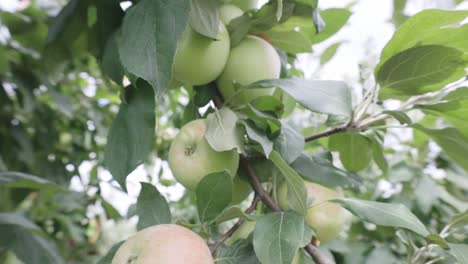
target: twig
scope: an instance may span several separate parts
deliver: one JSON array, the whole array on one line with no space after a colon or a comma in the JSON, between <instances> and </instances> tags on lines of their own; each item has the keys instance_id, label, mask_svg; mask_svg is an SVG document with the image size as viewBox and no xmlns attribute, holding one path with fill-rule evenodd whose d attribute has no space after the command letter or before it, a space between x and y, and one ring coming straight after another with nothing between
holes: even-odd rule
<instances>
[{"instance_id":1,"label":"twig","mask_svg":"<svg viewBox=\"0 0 468 264\"><path fill-rule=\"evenodd\" d=\"M249 177L250 182L255 192L265 205L276 212L282 211L279 207L264 189L262 186L260 181L256 175L253 169L250 165L248 159L241 155L241 164L245 169ZM315 244L315 242L311 242L303 248L314 260L318 264L334 264L334 262L322 254L319 249Z\"/></svg>"},{"instance_id":2,"label":"twig","mask_svg":"<svg viewBox=\"0 0 468 264\"><path fill-rule=\"evenodd\" d=\"M221 238L214 243L211 249L211 254L214 255L214 254L220 245L225 242L228 238L232 236L234 232L238 230L239 228L245 221L243 218L239 218L239 220L225 233L221 236ZM250 206L245 211L246 215L251 213L256 209L257 205L260 200L259 196L256 193L255 196Z\"/></svg>"}]
</instances>

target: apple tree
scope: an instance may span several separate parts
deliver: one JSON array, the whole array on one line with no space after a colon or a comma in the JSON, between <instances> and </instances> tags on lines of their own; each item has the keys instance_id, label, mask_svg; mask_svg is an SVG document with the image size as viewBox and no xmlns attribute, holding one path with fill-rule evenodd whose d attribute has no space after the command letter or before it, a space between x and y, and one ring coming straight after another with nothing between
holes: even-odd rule
<instances>
[{"instance_id":1,"label":"apple tree","mask_svg":"<svg viewBox=\"0 0 468 264\"><path fill-rule=\"evenodd\" d=\"M393 22L396 27L394 34L381 51L377 63L370 63L357 86L344 81L308 78L298 62L304 54L317 54L312 48L344 30L353 7L322 9L318 0L153 0L113 1L70 0L49 2L32 1L14 11L0 11L0 46L0 263L113 263L271 264L396 263L468 263L468 37L467 10L426 9L412 16L403 15L407 1L394 0ZM132 174L148 174L148 181L138 183L139 195L124 214L118 210L121 201L106 197L105 192L130 193ZM106 223L136 220L136 231L103 246ZM314 58L323 66L334 56L342 43L335 42ZM161 189L182 187L181 197L172 200Z\"/></svg>"}]
</instances>

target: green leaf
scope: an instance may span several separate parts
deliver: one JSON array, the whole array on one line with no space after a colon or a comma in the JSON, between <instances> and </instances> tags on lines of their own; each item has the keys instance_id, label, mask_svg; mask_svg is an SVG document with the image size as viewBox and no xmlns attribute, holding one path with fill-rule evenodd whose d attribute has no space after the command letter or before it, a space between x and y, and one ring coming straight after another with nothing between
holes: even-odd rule
<instances>
[{"instance_id":1,"label":"green leaf","mask_svg":"<svg viewBox=\"0 0 468 264\"><path fill-rule=\"evenodd\" d=\"M263 88L267 88L276 87L280 88L294 98L295 100L306 108L314 112L338 115L350 116L352 110L351 93L349 88L344 82L338 81L314 81L296 78L292 78L290 79L286 79L268 80L260 81L250 85L250 87Z\"/></svg>"},{"instance_id":2,"label":"green leaf","mask_svg":"<svg viewBox=\"0 0 468 264\"><path fill-rule=\"evenodd\" d=\"M468 263L468 245L466 244L459 244L449 243L450 251L453 256L460 262L458 263Z\"/></svg>"},{"instance_id":3,"label":"green leaf","mask_svg":"<svg viewBox=\"0 0 468 264\"><path fill-rule=\"evenodd\" d=\"M34 230L40 230L40 228L33 222L22 215L17 213L0 213L0 225L16 225L27 229Z\"/></svg>"},{"instance_id":4,"label":"green leaf","mask_svg":"<svg viewBox=\"0 0 468 264\"><path fill-rule=\"evenodd\" d=\"M262 147L263 151L263 152L267 158L269 157L273 149L273 142L269 139L265 133L261 131L252 124L252 122L248 122L248 120L244 122L243 123L245 127L247 136L252 140L258 143Z\"/></svg>"},{"instance_id":5,"label":"green leaf","mask_svg":"<svg viewBox=\"0 0 468 264\"><path fill-rule=\"evenodd\" d=\"M426 228L420 221L408 208L401 204L384 203L362 200L349 198L347 199L338 199L333 201L340 204L344 207L363 220L371 222L377 225L388 226L407 229L425 237L431 234L429 232Z\"/></svg>"},{"instance_id":6,"label":"green leaf","mask_svg":"<svg viewBox=\"0 0 468 264\"><path fill-rule=\"evenodd\" d=\"M442 129L429 129L417 124L412 126L423 132L432 138L443 150L450 158L467 171L468 171L468 164L466 161L466 153L468 153L468 138L461 134L460 131L455 128L450 127Z\"/></svg>"},{"instance_id":7,"label":"green leaf","mask_svg":"<svg viewBox=\"0 0 468 264\"><path fill-rule=\"evenodd\" d=\"M121 84L123 79L124 74L124 70L119 57L118 48L118 39L120 36L120 31L116 31L111 35L107 41L103 54L102 61L102 66L104 73L108 76L115 82L118 84Z\"/></svg>"},{"instance_id":8,"label":"green leaf","mask_svg":"<svg viewBox=\"0 0 468 264\"><path fill-rule=\"evenodd\" d=\"M37 189L45 190L54 192L61 191L65 191L62 187L52 182L42 178L32 175L24 173L18 172L0 172L0 185L5 185L8 187L18 188Z\"/></svg>"},{"instance_id":9,"label":"green leaf","mask_svg":"<svg viewBox=\"0 0 468 264\"><path fill-rule=\"evenodd\" d=\"M438 245L444 249L449 249L449 245L445 239L438 234L431 234L427 236L426 239Z\"/></svg>"},{"instance_id":10,"label":"green leaf","mask_svg":"<svg viewBox=\"0 0 468 264\"><path fill-rule=\"evenodd\" d=\"M332 188L341 187L346 189L350 188L357 189L362 183L360 179L347 174L346 172L339 169L333 166L330 162L313 160L307 156L309 155L303 153L290 165L296 171L303 177L309 181L314 182Z\"/></svg>"},{"instance_id":11,"label":"green leaf","mask_svg":"<svg viewBox=\"0 0 468 264\"><path fill-rule=\"evenodd\" d=\"M294 0L294 2L301 3L309 6L313 8L316 8L318 4L318 0Z\"/></svg>"},{"instance_id":12,"label":"green leaf","mask_svg":"<svg viewBox=\"0 0 468 264\"><path fill-rule=\"evenodd\" d=\"M255 219L251 218L248 214L246 214L242 208L238 206L231 206L223 210L223 211L216 219L216 223L219 224L223 222L238 218L242 218L245 219L249 221L253 221Z\"/></svg>"},{"instance_id":13,"label":"green leaf","mask_svg":"<svg viewBox=\"0 0 468 264\"><path fill-rule=\"evenodd\" d=\"M141 182L141 191L138 198L136 206L136 212L139 218L137 227L139 231L140 230L154 225L163 224L167 224L171 223L172 218L170 210L166 200L159 192L156 187L151 184L147 183Z\"/></svg>"},{"instance_id":14,"label":"green leaf","mask_svg":"<svg viewBox=\"0 0 468 264\"><path fill-rule=\"evenodd\" d=\"M198 33L202 35L212 39L216 39L218 33L220 20L219 19L218 4L218 0L190 0L191 7L189 15L189 22L191 27Z\"/></svg>"},{"instance_id":15,"label":"green leaf","mask_svg":"<svg viewBox=\"0 0 468 264\"><path fill-rule=\"evenodd\" d=\"M412 124L412 121L410 117L405 113L401 111L386 110L381 113L384 113L390 115L395 118L395 119L399 121L400 124Z\"/></svg>"},{"instance_id":16,"label":"green leaf","mask_svg":"<svg viewBox=\"0 0 468 264\"><path fill-rule=\"evenodd\" d=\"M291 126L287 123L283 121L282 123L281 132L280 136L276 139L275 144L275 150L279 152L279 153L283 159L287 164L291 164L295 160L297 159L304 149L305 144L304 137L297 131Z\"/></svg>"},{"instance_id":17,"label":"green leaf","mask_svg":"<svg viewBox=\"0 0 468 264\"><path fill-rule=\"evenodd\" d=\"M385 157L383 147L383 143L378 140L376 136L369 136L368 138L370 139L372 148L373 158L375 162L382 171L385 174L388 170L388 163Z\"/></svg>"},{"instance_id":18,"label":"green leaf","mask_svg":"<svg viewBox=\"0 0 468 264\"><path fill-rule=\"evenodd\" d=\"M300 176L283 160L278 152L274 151L270 154L270 159L281 172L284 177L287 184L288 190L288 207L301 215L305 215L307 210L307 193L305 187L304 182Z\"/></svg>"},{"instance_id":19,"label":"green leaf","mask_svg":"<svg viewBox=\"0 0 468 264\"><path fill-rule=\"evenodd\" d=\"M261 264L257 258L254 251L252 243L249 238L249 240L240 239L236 241L233 245L227 247L223 245L217 250L217 257L215 261L216 264L235 264L239 263L246 264Z\"/></svg>"},{"instance_id":20,"label":"green leaf","mask_svg":"<svg viewBox=\"0 0 468 264\"><path fill-rule=\"evenodd\" d=\"M358 133L340 133L334 135L329 138L329 149L332 151L338 151L340 155L340 159L346 169L354 172L362 170L367 167L371 160L373 155L372 144L370 140L365 136Z\"/></svg>"},{"instance_id":21,"label":"green leaf","mask_svg":"<svg viewBox=\"0 0 468 264\"><path fill-rule=\"evenodd\" d=\"M309 39L305 35L300 32L294 31L269 31L265 34L271 39L272 45L282 50L292 54L312 52L312 45Z\"/></svg>"},{"instance_id":22,"label":"green leaf","mask_svg":"<svg viewBox=\"0 0 468 264\"><path fill-rule=\"evenodd\" d=\"M122 36L119 43L119 52L121 61L125 69L131 73L148 81L155 91L160 91L165 90L171 79L172 73L172 67L178 39L180 38L186 26L190 5L189 0L174 0L170 1L156 0L141 0L127 11L122 26Z\"/></svg>"},{"instance_id":23,"label":"green leaf","mask_svg":"<svg viewBox=\"0 0 468 264\"><path fill-rule=\"evenodd\" d=\"M220 172L212 173L204 177L197 186L196 189L197 205L199 217L202 223L209 222L213 220L222 213L225 208L231 203L232 199L232 180L230 174L226 171Z\"/></svg>"},{"instance_id":24,"label":"green leaf","mask_svg":"<svg viewBox=\"0 0 468 264\"><path fill-rule=\"evenodd\" d=\"M112 260L117 251L120 247L125 241L122 241L112 246L106 254L106 255L99 259L99 261L95 264L112 264Z\"/></svg>"},{"instance_id":25,"label":"green leaf","mask_svg":"<svg viewBox=\"0 0 468 264\"><path fill-rule=\"evenodd\" d=\"M320 64L322 65L326 64L329 60L333 58L333 57L336 53L337 50L341 44L342 43L336 43L327 47L321 55L320 58Z\"/></svg>"},{"instance_id":26,"label":"green leaf","mask_svg":"<svg viewBox=\"0 0 468 264\"><path fill-rule=\"evenodd\" d=\"M261 263L276 264L282 264L291 263L298 249L304 246L310 242L312 235L311 229L306 226L303 216L294 213L282 212L278 212L261 216L257 221L256 224L253 236L253 244L256 255Z\"/></svg>"},{"instance_id":27,"label":"green leaf","mask_svg":"<svg viewBox=\"0 0 468 264\"><path fill-rule=\"evenodd\" d=\"M396 31L391 39L384 48L381 54L380 63L376 70L377 73L383 64L392 57L402 51L406 50L415 46L435 44L457 48L463 48L466 50L468 48L466 35L467 25L455 27L452 26L464 20L468 15L468 11L451 11L445 10L429 9L421 12L411 17Z\"/></svg>"},{"instance_id":28,"label":"green leaf","mask_svg":"<svg viewBox=\"0 0 468 264\"><path fill-rule=\"evenodd\" d=\"M223 108L208 115L206 119L207 125L207 129L205 137L210 145L213 149L219 152L231 150L236 148L239 152L243 152L243 135L241 127L237 125L238 117L233 111L226 107Z\"/></svg>"},{"instance_id":29,"label":"green leaf","mask_svg":"<svg viewBox=\"0 0 468 264\"><path fill-rule=\"evenodd\" d=\"M142 82L144 84L137 88L130 86L125 89L126 99L127 103L122 103L118 113L110 129L105 150L105 163L114 177L124 190L126 189L125 182L126 176L145 160L152 148L155 126L155 99L153 91L150 86Z\"/></svg>"},{"instance_id":30,"label":"green leaf","mask_svg":"<svg viewBox=\"0 0 468 264\"><path fill-rule=\"evenodd\" d=\"M66 6L62 8L60 12L53 20L49 28L48 35L45 43L50 43L56 41L60 35L66 33L66 29L71 23L73 19L73 16L77 16L82 15L83 10L83 6L80 5L80 2L84 3L84 1L76 0L70 0Z\"/></svg>"},{"instance_id":31,"label":"green leaf","mask_svg":"<svg viewBox=\"0 0 468 264\"><path fill-rule=\"evenodd\" d=\"M465 75L464 67L467 65L468 61L464 56L463 52L457 49L449 47L436 45L425 45L408 49L397 54L387 60L376 73L376 78L381 87L381 95L385 98L392 96L410 96L440 89L447 84L455 81L461 78Z\"/></svg>"}]
</instances>

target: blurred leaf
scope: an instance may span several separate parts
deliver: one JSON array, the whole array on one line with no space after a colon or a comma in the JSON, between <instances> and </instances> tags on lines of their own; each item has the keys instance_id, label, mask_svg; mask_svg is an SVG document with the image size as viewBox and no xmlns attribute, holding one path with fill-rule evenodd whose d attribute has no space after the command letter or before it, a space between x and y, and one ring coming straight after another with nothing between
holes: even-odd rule
<instances>
[{"instance_id":1,"label":"blurred leaf","mask_svg":"<svg viewBox=\"0 0 468 264\"><path fill-rule=\"evenodd\" d=\"M212 39L216 39L218 32L219 27L219 23L223 23L219 19L218 4L218 0L190 0L190 4L189 21L191 27L198 33L204 36Z\"/></svg>"},{"instance_id":2,"label":"blurred leaf","mask_svg":"<svg viewBox=\"0 0 468 264\"><path fill-rule=\"evenodd\" d=\"M394 95L399 96L410 96L440 89L444 86L461 78L465 75L464 67L468 64L468 60L464 57L464 53L457 49L449 47L436 45L427 45L423 46L419 46L400 52L387 60L376 73L377 80L382 87L380 95L386 98Z\"/></svg>"},{"instance_id":3,"label":"blurred leaf","mask_svg":"<svg viewBox=\"0 0 468 264\"><path fill-rule=\"evenodd\" d=\"M32 175L24 173L18 172L0 172L0 184L4 184L9 187L18 188L37 189L41 189L53 192L63 191L62 187L48 180Z\"/></svg>"},{"instance_id":4,"label":"blurred leaf","mask_svg":"<svg viewBox=\"0 0 468 264\"><path fill-rule=\"evenodd\" d=\"M341 45L340 41L339 43L336 43L329 46L324 50L320 57L320 64L323 65L327 63L330 59L332 59L340 45Z\"/></svg>"},{"instance_id":5,"label":"blurred leaf","mask_svg":"<svg viewBox=\"0 0 468 264\"><path fill-rule=\"evenodd\" d=\"M282 212L277 212L264 215L257 220L253 236L253 244L256 255L262 263L275 264L291 263L298 249L305 246L310 242L312 235L312 231L306 224L303 216L294 213Z\"/></svg>"},{"instance_id":6,"label":"blurred leaf","mask_svg":"<svg viewBox=\"0 0 468 264\"><path fill-rule=\"evenodd\" d=\"M137 227L139 231L140 230L154 225L163 224L167 224L171 223L172 218L171 214L170 209L165 198L160 194L156 187L151 184L147 183L141 182L141 191L138 197L136 211L139 218Z\"/></svg>"},{"instance_id":7,"label":"blurred leaf","mask_svg":"<svg viewBox=\"0 0 468 264\"><path fill-rule=\"evenodd\" d=\"M346 169L354 172L362 170L367 167L371 160L373 155L372 144L370 140L365 136L358 133L341 133L333 135L329 138L329 149L332 151L338 151L340 155L340 159Z\"/></svg>"},{"instance_id":8,"label":"blurred leaf","mask_svg":"<svg viewBox=\"0 0 468 264\"><path fill-rule=\"evenodd\" d=\"M263 88L267 88L276 87L280 88L294 98L299 103L309 110L320 113L350 116L351 112L351 95L349 87L344 82L338 81L314 81L296 78L289 79L263 80L250 85L250 87Z\"/></svg>"},{"instance_id":9,"label":"blurred leaf","mask_svg":"<svg viewBox=\"0 0 468 264\"><path fill-rule=\"evenodd\" d=\"M450 243L449 245L451 254L461 263L468 263L468 245L466 244L458 244Z\"/></svg>"},{"instance_id":10,"label":"blurred leaf","mask_svg":"<svg viewBox=\"0 0 468 264\"><path fill-rule=\"evenodd\" d=\"M226 208L216 219L216 223L219 224L223 222L231 220L237 218L241 218L246 219L249 221L253 221L253 217L252 219L248 214L247 215L241 207L237 206L233 206Z\"/></svg>"},{"instance_id":11,"label":"blurred leaf","mask_svg":"<svg viewBox=\"0 0 468 264\"><path fill-rule=\"evenodd\" d=\"M237 263L248 264L260 264L260 263L255 254L251 240L246 240L240 239L242 240L237 240L234 244L228 247L223 245L217 250L217 258L215 262L217 264L233 264Z\"/></svg>"},{"instance_id":12,"label":"blurred leaf","mask_svg":"<svg viewBox=\"0 0 468 264\"><path fill-rule=\"evenodd\" d=\"M198 111L198 107L191 101L185 106L183 113L182 118L180 125L182 127L189 122L200 118L200 115Z\"/></svg>"},{"instance_id":13,"label":"blurred leaf","mask_svg":"<svg viewBox=\"0 0 468 264\"><path fill-rule=\"evenodd\" d=\"M276 139L275 144L275 150L279 152L279 153L283 159L287 164L291 164L295 160L297 159L304 149L305 144L304 137L297 131L291 126L287 123L283 121L282 123L281 132L280 136Z\"/></svg>"},{"instance_id":14,"label":"blurred leaf","mask_svg":"<svg viewBox=\"0 0 468 264\"><path fill-rule=\"evenodd\" d=\"M430 234L430 235L426 237L426 239L438 245L444 249L449 249L449 245L445 239L443 238L438 234Z\"/></svg>"},{"instance_id":15,"label":"blurred leaf","mask_svg":"<svg viewBox=\"0 0 468 264\"><path fill-rule=\"evenodd\" d=\"M389 226L408 229L424 237L430 235L429 231L426 228L421 222L408 208L401 204L384 203L362 200L351 198L346 199L338 199L333 201L340 204L357 216L363 220L371 222L377 225Z\"/></svg>"},{"instance_id":16,"label":"blurred leaf","mask_svg":"<svg viewBox=\"0 0 468 264\"><path fill-rule=\"evenodd\" d=\"M125 241L122 241L117 243L113 246L112 246L106 254L106 255L99 259L97 263L95 264L112 264L112 260L114 256L120 247Z\"/></svg>"},{"instance_id":17,"label":"blurred leaf","mask_svg":"<svg viewBox=\"0 0 468 264\"><path fill-rule=\"evenodd\" d=\"M362 183L360 179L347 174L346 172L335 167L329 162L313 160L309 158L307 154L303 153L290 165L295 170L302 176L309 181L314 182L332 188L341 187L346 189L348 188L357 189Z\"/></svg>"},{"instance_id":18,"label":"blurred leaf","mask_svg":"<svg viewBox=\"0 0 468 264\"><path fill-rule=\"evenodd\" d=\"M100 195L100 199L99 199L108 219L119 220L122 218L122 217L118 211L108 202L101 196Z\"/></svg>"},{"instance_id":19,"label":"blurred leaf","mask_svg":"<svg viewBox=\"0 0 468 264\"><path fill-rule=\"evenodd\" d=\"M269 31L265 34L271 39L272 45L282 50L292 54L312 52L312 45L309 39L305 35L300 32L294 31Z\"/></svg>"},{"instance_id":20,"label":"blurred leaf","mask_svg":"<svg viewBox=\"0 0 468 264\"><path fill-rule=\"evenodd\" d=\"M365 264L372 264L376 263L383 264L396 264L401 263L397 257L393 254L391 249L383 246L378 246L373 249L370 253L366 260Z\"/></svg>"},{"instance_id":21,"label":"blurred leaf","mask_svg":"<svg viewBox=\"0 0 468 264\"><path fill-rule=\"evenodd\" d=\"M209 114L206 119L207 125L207 129L205 137L211 147L215 150L219 152L231 150L236 148L239 152L243 152L244 145L243 138L243 134L241 130L241 127L237 125L238 118L236 114L230 109L226 107L221 108L223 109L218 110L213 113Z\"/></svg>"},{"instance_id":22,"label":"blurred leaf","mask_svg":"<svg viewBox=\"0 0 468 264\"><path fill-rule=\"evenodd\" d=\"M383 142L379 142L376 136L369 136L368 138L370 139L372 147L373 157L373 158L375 162L382 171L385 174L388 170L388 163L384 155Z\"/></svg>"},{"instance_id":23,"label":"blurred leaf","mask_svg":"<svg viewBox=\"0 0 468 264\"><path fill-rule=\"evenodd\" d=\"M131 73L148 81L155 91L155 95L159 91L164 91L167 87L172 76L172 66L177 45L177 42L185 28L189 12L190 5L189 0L174 0L170 1L156 0L141 0L127 11L122 26L122 37L119 43L119 52L121 61L125 69Z\"/></svg>"},{"instance_id":24,"label":"blurred leaf","mask_svg":"<svg viewBox=\"0 0 468 264\"><path fill-rule=\"evenodd\" d=\"M141 86L137 88L132 86L125 88L126 98L127 103L122 103L108 134L107 144L105 148L105 162L115 180L119 183L124 190L126 190L125 181L128 174L144 161L151 150L153 142L155 126L155 98L152 89L147 84L142 82Z\"/></svg>"},{"instance_id":25,"label":"blurred leaf","mask_svg":"<svg viewBox=\"0 0 468 264\"><path fill-rule=\"evenodd\" d=\"M230 174L226 171L220 172L212 173L204 177L199 183L196 188L196 192L198 213L200 220L203 223L209 222L213 220L222 213L225 208L231 203L232 199L232 180Z\"/></svg>"},{"instance_id":26,"label":"blurred leaf","mask_svg":"<svg viewBox=\"0 0 468 264\"><path fill-rule=\"evenodd\" d=\"M22 215L17 213L0 213L0 225L17 225L24 228L32 230L40 230L38 226L33 222Z\"/></svg>"},{"instance_id":27,"label":"blurred leaf","mask_svg":"<svg viewBox=\"0 0 468 264\"><path fill-rule=\"evenodd\" d=\"M408 124L408 125L412 124L412 121L410 117L405 113L401 111L398 111L386 110L381 113L384 113L390 115L395 118L395 119L399 121L400 124Z\"/></svg>"},{"instance_id":28,"label":"blurred leaf","mask_svg":"<svg viewBox=\"0 0 468 264\"><path fill-rule=\"evenodd\" d=\"M307 193L305 187L304 182L294 169L293 169L283 160L278 152L274 151L270 154L270 159L281 172L287 184L288 190L287 194L288 196L288 207L301 215L305 215L307 210Z\"/></svg>"}]
</instances>

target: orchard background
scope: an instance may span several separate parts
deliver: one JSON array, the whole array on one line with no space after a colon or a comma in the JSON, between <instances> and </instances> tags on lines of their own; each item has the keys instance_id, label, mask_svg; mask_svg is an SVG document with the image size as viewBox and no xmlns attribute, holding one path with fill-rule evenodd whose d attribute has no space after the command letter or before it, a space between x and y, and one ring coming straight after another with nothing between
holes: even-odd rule
<instances>
[{"instance_id":1,"label":"orchard background","mask_svg":"<svg viewBox=\"0 0 468 264\"><path fill-rule=\"evenodd\" d=\"M39 0L25 1L1 0L0 12L0 263L121 263L111 260L124 240L147 227L177 224L193 230L209 249L215 263L468 263L468 90L466 81L468 62L468 1L432 1L426 0L358 1L276 0L269 1L173 0L98 1L84 0ZM189 191L172 177L175 168L186 166L186 161L168 160L171 146L182 127L194 120L204 118L207 132L202 137L216 152L231 151L240 161L234 168L209 173ZM189 31L204 43L229 43L227 47L206 57L199 51L177 61L183 37ZM263 47L240 58L241 65L221 82L233 53L247 39L255 39ZM255 58L272 46L279 61L276 77L275 63ZM261 78L239 83L233 76L255 64L257 69L246 73ZM243 9L228 21L219 8L227 3ZM206 66L221 71L194 86L194 79L208 73ZM200 249L185 247L167 250L169 257ZM227 85L240 94L246 91L248 95L235 98L222 87ZM190 76L184 79L177 69L187 70Z\"/></svg>"}]
</instances>

